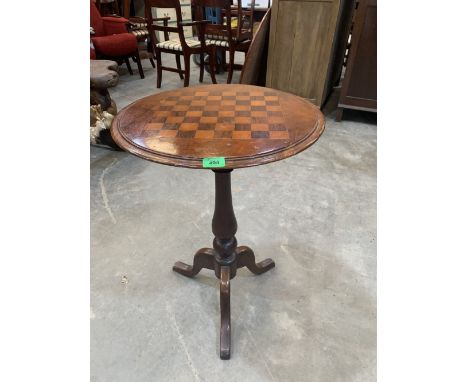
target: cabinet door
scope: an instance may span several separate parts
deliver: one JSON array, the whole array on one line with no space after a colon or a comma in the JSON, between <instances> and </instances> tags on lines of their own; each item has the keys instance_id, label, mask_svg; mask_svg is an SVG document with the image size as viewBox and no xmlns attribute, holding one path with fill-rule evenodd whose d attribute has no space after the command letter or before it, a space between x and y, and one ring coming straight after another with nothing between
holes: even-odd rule
<instances>
[{"instance_id":1,"label":"cabinet door","mask_svg":"<svg viewBox=\"0 0 468 382\"><path fill-rule=\"evenodd\" d=\"M329 64L332 58L333 44L337 21L340 9L340 0L273 0L269 43L266 86L286 91L309 99L320 107L324 100L326 83L329 72Z\"/></svg>"},{"instance_id":2,"label":"cabinet door","mask_svg":"<svg viewBox=\"0 0 468 382\"><path fill-rule=\"evenodd\" d=\"M340 97L339 107L371 111L376 111L377 107L377 0L361 0L356 13L355 24L352 36L350 54Z\"/></svg>"}]
</instances>

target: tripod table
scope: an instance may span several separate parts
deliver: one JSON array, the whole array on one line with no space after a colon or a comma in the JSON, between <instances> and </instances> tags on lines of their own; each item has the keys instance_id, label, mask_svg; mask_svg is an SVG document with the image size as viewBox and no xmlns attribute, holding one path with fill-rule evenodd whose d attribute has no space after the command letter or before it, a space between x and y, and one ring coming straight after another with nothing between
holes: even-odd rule
<instances>
[{"instance_id":1,"label":"tripod table","mask_svg":"<svg viewBox=\"0 0 468 382\"><path fill-rule=\"evenodd\" d=\"M254 253L249 247L237 245L236 234L237 224L233 208L231 192L231 171L236 169L264 164L293 156L313 144L321 136L325 125L323 115L317 107L300 97L273 89L247 85L207 85L167 91L143 98L131 104L119 112L112 124L112 137L119 146L137 156L155 162L168 165L198 169L212 169L215 175L215 205L212 226L214 237L212 248L202 248L196 252L192 266L181 262L176 262L172 269L185 276L193 277L203 268L214 270L216 277L220 279L220 308L221 312L220 355L221 359L229 359L231 352L230 329L230 280L235 277L237 268L246 267L255 274L263 273L276 266L272 259L266 259L256 264Z\"/></svg>"}]
</instances>

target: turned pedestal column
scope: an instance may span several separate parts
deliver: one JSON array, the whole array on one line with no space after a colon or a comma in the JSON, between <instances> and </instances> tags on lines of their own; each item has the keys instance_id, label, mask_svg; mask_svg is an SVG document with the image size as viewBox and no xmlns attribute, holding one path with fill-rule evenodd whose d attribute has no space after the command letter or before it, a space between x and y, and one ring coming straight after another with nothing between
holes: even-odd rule
<instances>
[{"instance_id":1,"label":"turned pedestal column","mask_svg":"<svg viewBox=\"0 0 468 382\"><path fill-rule=\"evenodd\" d=\"M231 170L215 170L215 206L212 224L212 230L215 237L213 241L213 248L202 248L194 256L193 266L180 262L175 263L173 270L185 276L192 277L199 273L202 268L212 269L220 280L220 305L221 317L220 340L220 358L225 359L230 359L231 347L230 330L231 326L230 319L230 280L235 277L237 269L245 266L255 274L263 273L276 266L272 259L266 259L256 265L254 253L248 246L237 246L237 241L235 235L237 231L237 223L233 208L231 188Z\"/></svg>"}]
</instances>

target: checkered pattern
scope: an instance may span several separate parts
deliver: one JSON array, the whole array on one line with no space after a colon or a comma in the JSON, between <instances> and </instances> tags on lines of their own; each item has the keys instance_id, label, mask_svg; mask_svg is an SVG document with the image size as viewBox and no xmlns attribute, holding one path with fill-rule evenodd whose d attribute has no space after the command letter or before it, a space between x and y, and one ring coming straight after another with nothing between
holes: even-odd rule
<instances>
[{"instance_id":1,"label":"checkered pattern","mask_svg":"<svg viewBox=\"0 0 468 382\"><path fill-rule=\"evenodd\" d=\"M256 139L271 140L289 140L289 136L277 94L268 90L255 92L235 91L198 91L194 89L192 94L180 96L170 96L162 100L151 109L155 111L153 116L143 129L142 136L177 138L204 139L223 139L246 140Z\"/></svg>"}]
</instances>

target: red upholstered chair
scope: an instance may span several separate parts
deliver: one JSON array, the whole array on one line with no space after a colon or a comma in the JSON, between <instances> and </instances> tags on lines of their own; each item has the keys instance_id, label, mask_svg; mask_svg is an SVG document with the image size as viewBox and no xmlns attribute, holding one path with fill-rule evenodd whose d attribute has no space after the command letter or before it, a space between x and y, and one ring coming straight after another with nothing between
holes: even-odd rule
<instances>
[{"instance_id":1,"label":"red upholstered chair","mask_svg":"<svg viewBox=\"0 0 468 382\"><path fill-rule=\"evenodd\" d=\"M94 46L97 59L110 59L116 61L120 64L124 61L131 75L133 73L130 65L129 58L133 57L137 63L140 76L144 79L144 75L138 51L137 39L135 35L127 31L128 20L121 17L102 17L93 1L91 0L90 19L90 25L94 30L94 35L90 36Z\"/></svg>"}]
</instances>

